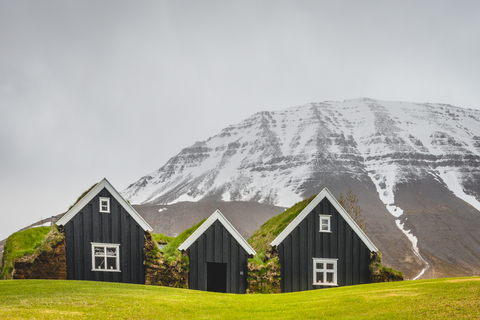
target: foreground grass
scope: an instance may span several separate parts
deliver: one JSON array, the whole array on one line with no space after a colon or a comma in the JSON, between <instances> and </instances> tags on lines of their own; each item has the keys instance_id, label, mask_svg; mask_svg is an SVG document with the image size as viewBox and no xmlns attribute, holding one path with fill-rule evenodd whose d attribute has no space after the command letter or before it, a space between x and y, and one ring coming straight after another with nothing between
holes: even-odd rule
<instances>
[{"instance_id":1,"label":"foreground grass","mask_svg":"<svg viewBox=\"0 0 480 320\"><path fill-rule=\"evenodd\" d=\"M53 319L91 318L100 319L114 318L127 319L259 319L347 318L408 319L414 318L429 319L452 317L480 318L480 277L460 278L425 280L372 284L295 293L264 295L245 295L223 294L172 288L112 283L48 280L0 280L0 319L23 319L30 318Z\"/></svg>"}]
</instances>

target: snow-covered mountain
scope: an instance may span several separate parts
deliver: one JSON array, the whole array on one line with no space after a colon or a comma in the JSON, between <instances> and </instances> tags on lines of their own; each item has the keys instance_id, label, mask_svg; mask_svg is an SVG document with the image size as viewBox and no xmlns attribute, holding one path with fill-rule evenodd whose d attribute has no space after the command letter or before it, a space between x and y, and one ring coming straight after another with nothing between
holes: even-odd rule
<instances>
[{"instance_id":1,"label":"snow-covered mountain","mask_svg":"<svg viewBox=\"0 0 480 320\"><path fill-rule=\"evenodd\" d=\"M443 104L397 102L381 101L362 98L337 102L312 103L279 111L260 112L237 124L229 126L213 137L184 149L156 171L141 178L123 191L122 195L135 204L168 204L184 201L214 200L233 201L254 201L287 207L325 187L338 192L344 192L350 187L359 195L360 201L373 222L370 233L378 242L387 243L393 239L379 231L385 227L393 238L406 240L414 256L404 258L411 261L412 279L416 269L432 272L432 261L440 256L419 239L418 225L436 225L424 222L433 216L420 213L423 205L428 210L458 202L457 209L449 210L440 220L452 230L451 221L444 216L455 214L469 212L467 222L475 217L480 218L480 111L455 107ZM453 266L443 266L436 276L447 274L449 268L459 268L466 274L480 272L480 263L474 269L475 261L480 262L480 246L472 251L469 263L457 267L448 254L440 259ZM480 245L480 237L475 229L462 247ZM390 253L405 250L400 248L390 251L385 256L398 264L400 260ZM447 249L453 252L459 249L455 245ZM428 199L426 194L436 191ZM433 256L422 253L422 248Z\"/></svg>"}]
</instances>

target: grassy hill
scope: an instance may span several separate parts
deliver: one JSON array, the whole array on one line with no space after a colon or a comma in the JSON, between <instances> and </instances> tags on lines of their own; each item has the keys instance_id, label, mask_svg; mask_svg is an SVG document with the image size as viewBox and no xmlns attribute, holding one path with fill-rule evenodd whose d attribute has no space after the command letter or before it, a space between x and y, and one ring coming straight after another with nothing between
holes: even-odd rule
<instances>
[{"instance_id":1,"label":"grassy hill","mask_svg":"<svg viewBox=\"0 0 480 320\"><path fill-rule=\"evenodd\" d=\"M110 318L131 319L273 319L357 318L380 319L431 319L452 317L473 318L480 318L480 277L408 281L362 285L294 293L265 295L246 295L224 294L163 287L84 281L36 280L0 280L0 319L63 319L85 318L100 319Z\"/></svg>"}]
</instances>

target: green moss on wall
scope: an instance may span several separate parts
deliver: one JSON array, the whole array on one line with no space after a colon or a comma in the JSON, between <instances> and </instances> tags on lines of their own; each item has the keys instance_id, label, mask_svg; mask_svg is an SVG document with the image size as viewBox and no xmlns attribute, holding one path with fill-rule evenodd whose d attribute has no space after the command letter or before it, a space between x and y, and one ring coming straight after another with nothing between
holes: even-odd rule
<instances>
[{"instance_id":1,"label":"green moss on wall","mask_svg":"<svg viewBox=\"0 0 480 320\"><path fill-rule=\"evenodd\" d=\"M52 227L36 227L14 233L7 240L4 248L4 252L2 260L2 271L0 277L2 279L12 279L15 263L19 259L26 260L34 260L36 256L37 256L43 252L51 252L53 247L54 247L64 239L63 233L59 232L56 226Z\"/></svg>"},{"instance_id":2,"label":"green moss on wall","mask_svg":"<svg viewBox=\"0 0 480 320\"><path fill-rule=\"evenodd\" d=\"M372 255L369 268L370 269L371 283L385 282L400 281L405 280L402 272L392 268L388 268L382 264L381 259L382 261L382 256L380 251Z\"/></svg>"}]
</instances>

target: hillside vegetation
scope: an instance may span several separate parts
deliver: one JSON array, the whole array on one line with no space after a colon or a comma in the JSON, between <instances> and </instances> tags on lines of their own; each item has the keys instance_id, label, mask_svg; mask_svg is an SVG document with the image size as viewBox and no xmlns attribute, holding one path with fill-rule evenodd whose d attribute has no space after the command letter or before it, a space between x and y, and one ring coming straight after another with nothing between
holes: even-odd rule
<instances>
[{"instance_id":1,"label":"hillside vegetation","mask_svg":"<svg viewBox=\"0 0 480 320\"><path fill-rule=\"evenodd\" d=\"M329 318L360 319L434 319L451 317L473 319L480 317L480 277L464 278L436 279L362 285L283 294L263 295L245 295L225 294L173 288L139 285L85 281L33 280L0 280L0 319L74 319L78 318L101 319L111 318L126 319L303 319Z\"/></svg>"},{"instance_id":2,"label":"hillside vegetation","mask_svg":"<svg viewBox=\"0 0 480 320\"><path fill-rule=\"evenodd\" d=\"M11 273L13 270L13 265L14 259L33 254L35 249L39 247L51 229L51 227L36 227L14 233L6 239L2 260L2 264L0 264L0 279L11 279Z\"/></svg>"}]
</instances>

